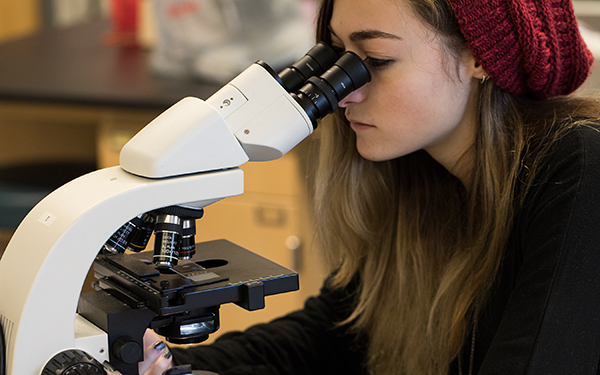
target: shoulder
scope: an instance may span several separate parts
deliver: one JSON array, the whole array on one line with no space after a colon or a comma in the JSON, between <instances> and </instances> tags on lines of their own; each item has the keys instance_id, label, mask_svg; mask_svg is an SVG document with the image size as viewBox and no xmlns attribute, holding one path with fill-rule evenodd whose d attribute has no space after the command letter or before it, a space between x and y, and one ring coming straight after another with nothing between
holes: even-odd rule
<instances>
[{"instance_id":1,"label":"shoulder","mask_svg":"<svg viewBox=\"0 0 600 375\"><path fill-rule=\"evenodd\" d=\"M535 174L528 189L521 207L515 219L517 226L523 230L531 228L532 223L539 221L543 222L560 220L566 225L569 218L580 216L595 220L600 220L600 160L600 124L587 123L580 125L574 125L553 141L542 161L535 168Z\"/></svg>"},{"instance_id":2,"label":"shoulder","mask_svg":"<svg viewBox=\"0 0 600 375\"><path fill-rule=\"evenodd\" d=\"M596 369L598 363L600 320L595 319L600 308L600 284L595 282L599 277L600 253L597 249L600 242L600 144L600 128L594 124L573 126L554 141L536 171L534 181L521 208L515 218L494 297L489 306L491 327L499 327L490 339L491 345L486 357L487 365L514 367L512 371L500 371L504 373L528 372L533 374L566 373L593 373L580 370L585 367ZM486 362L480 372L485 372ZM509 355L512 361L506 361Z\"/></svg>"},{"instance_id":3,"label":"shoulder","mask_svg":"<svg viewBox=\"0 0 600 375\"><path fill-rule=\"evenodd\" d=\"M554 141L537 169L534 186L546 183L566 183L568 179L574 182L585 183L587 180L600 182L600 123L589 122L584 124L575 125L561 135Z\"/></svg>"},{"instance_id":4,"label":"shoulder","mask_svg":"<svg viewBox=\"0 0 600 375\"><path fill-rule=\"evenodd\" d=\"M588 153L600 152L598 150L600 146L600 122L587 122L573 125L569 130L555 142L554 148L556 152L563 151L567 151L577 149L583 152Z\"/></svg>"}]
</instances>

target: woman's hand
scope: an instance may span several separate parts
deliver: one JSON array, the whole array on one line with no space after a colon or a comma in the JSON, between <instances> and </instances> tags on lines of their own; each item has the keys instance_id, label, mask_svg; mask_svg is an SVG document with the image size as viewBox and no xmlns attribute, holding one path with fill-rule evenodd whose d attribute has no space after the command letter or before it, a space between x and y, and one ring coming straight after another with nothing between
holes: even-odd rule
<instances>
[{"instance_id":1,"label":"woman's hand","mask_svg":"<svg viewBox=\"0 0 600 375\"><path fill-rule=\"evenodd\" d=\"M144 352L144 360L138 364L139 372L140 375L161 375L169 368L173 367L172 356L165 343L153 330L147 330L143 338ZM110 364L106 363L104 365L108 375L121 375L120 372L116 371Z\"/></svg>"}]
</instances>

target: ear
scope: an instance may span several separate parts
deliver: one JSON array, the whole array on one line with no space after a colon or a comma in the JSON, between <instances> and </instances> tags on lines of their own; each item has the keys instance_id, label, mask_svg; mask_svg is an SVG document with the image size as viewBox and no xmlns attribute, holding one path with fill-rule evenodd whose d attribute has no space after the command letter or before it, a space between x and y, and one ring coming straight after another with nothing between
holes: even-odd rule
<instances>
[{"instance_id":1,"label":"ear","mask_svg":"<svg viewBox=\"0 0 600 375\"><path fill-rule=\"evenodd\" d=\"M475 62L473 66L473 70L472 74L473 78L480 80L485 80L488 76L481 65L482 64L480 64L474 60Z\"/></svg>"},{"instance_id":2,"label":"ear","mask_svg":"<svg viewBox=\"0 0 600 375\"><path fill-rule=\"evenodd\" d=\"M483 66L479 63L473 57L473 62L471 63L472 69L471 75L476 79L481 80L479 81L485 80L488 76L484 69L483 71Z\"/></svg>"},{"instance_id":3,"label":"ear","mask_svg":"<svg viewBox=\"0 0 600 375\"><path fill-rule=\"evenodd\" d=\"M473 78L478 80L482 80L488 76L479 62L475 58L472 52L468 51L464 57L466 66L468 70L468 74Z\"/></svg>"}]
</instances>

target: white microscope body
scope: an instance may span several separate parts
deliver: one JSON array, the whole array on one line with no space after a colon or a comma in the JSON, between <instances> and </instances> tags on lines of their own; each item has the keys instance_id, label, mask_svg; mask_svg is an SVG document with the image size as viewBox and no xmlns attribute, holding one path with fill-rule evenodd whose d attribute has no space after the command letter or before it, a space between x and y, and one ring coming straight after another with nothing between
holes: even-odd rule
<instances>
[{"instance_id":1,"label":"white microscope body","mask_svg":"<svg viewBox=\"0 0 600 375\"><path fill-rule=\"evenodd\" d=\"M135 216L160 208L173 205L201 208L226 197L243 194L243 172L237 167L247 161L275 159L285 154L313 131L315 120L263 65L254 64L206 101L195 98L185 98L166 111L149 124L124 147L121 153L120 166L96 171L71 181L46 197L28 214L16 231L0 262L0 319L6 343L5 363L7 375L30 375L47 374L43 370L50 358L67 349L82 349L101 363L111 359L107 333L78 314L77 308L80 291L91 264L106 241L122 225Z\"/></svg>"}]
</instances>

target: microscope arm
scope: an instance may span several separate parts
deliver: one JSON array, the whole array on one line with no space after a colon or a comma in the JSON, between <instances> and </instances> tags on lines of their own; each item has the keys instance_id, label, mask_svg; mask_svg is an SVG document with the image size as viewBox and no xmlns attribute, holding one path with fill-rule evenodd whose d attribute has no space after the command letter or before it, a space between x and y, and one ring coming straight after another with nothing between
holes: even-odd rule
<instances>
[{"instance_id":1,"label":"microscope arm","mask_svg":"<svg viewBox=\"0 0 600 375\"><path fill-rule=\"evenodd\" d=\"M161 207L199 200L208 203L227 196L240 195L243 190L243 172L238 168L210 173L156 180L138 177L126 172L119 167L98 170L74 180L50 194L28 214L15 233L0 262L0 319L6 335L8 375L37 375L50 357L67 348L82 348L101 361L107 358L108 348L106 334L75 314L83 281L100 248L115 230L125 222L138 214ZM74 336L74 318L77 331Z\"/></svg>"}]
</instances>

